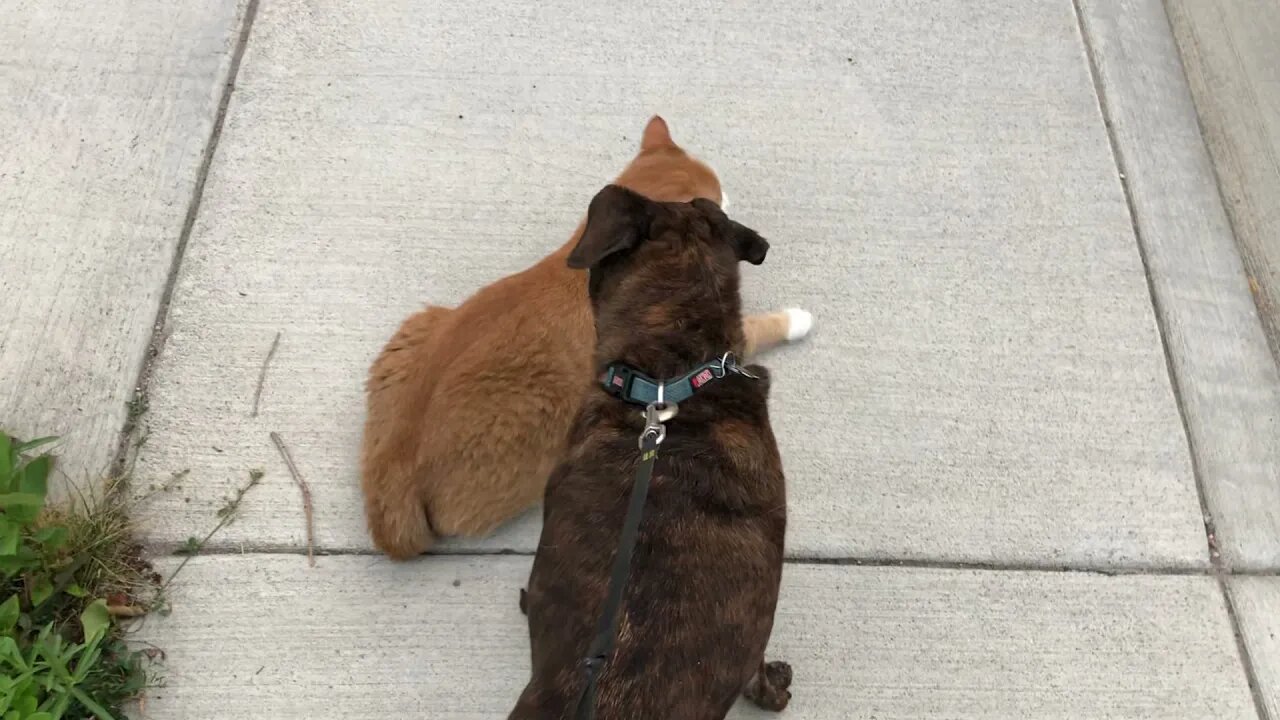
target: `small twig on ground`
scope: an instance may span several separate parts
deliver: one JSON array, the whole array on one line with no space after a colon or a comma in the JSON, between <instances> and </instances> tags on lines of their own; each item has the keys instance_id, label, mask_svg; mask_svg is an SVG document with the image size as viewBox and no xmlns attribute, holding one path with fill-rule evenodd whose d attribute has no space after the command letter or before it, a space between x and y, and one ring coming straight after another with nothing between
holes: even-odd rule
<instances>
[{"instance_id":1,"label":"small twig on ground","mask_svg":"<svg viewBox=\"0 0 1280 720\"><path fill-rule=\"evenodd\" d=\"M298 470L292 458L279 433L272 431L270 436L287 465L292 476L302 493L306 526L308 561L310 566L315 568L314 547L314 532L313 509L310 489Z\"/></svg>"},{"instance_id":2,"label":"small twig on ground","mask_svg":"<svg viewBox=\"0 0 1280 720\"><path fill-rule=\"evenodd\" d=\"M262 364L258 381L254 395L253 400L251 417L257 417L259 413L260 400L269 366L277 350L281 337L282 333L278 331Z\"/></svg>"},{"instance_id":3,"label":"small twig on ground","mask_svg":"<svg viewBox=\"0 0 1280 720\"><path fill-rule=\"evenodd\" d=\"M140 617L147 614L147 609L143 607L130 605L107 605L107 611L112 617L121 618L133 618Z\"/></svg>"},{"instance_id":4,"label":"small twig on ground","mask_svg":"<svg viewBox=\"0 0 1280 720\"><path fill-rule=\"evenodd\" d=\"M244 497L249 490L258 485L264 476L263 471L256 469L250 471L248 483L238 489L234 497L228 500L226 504L218 510L217 514L219 521L206 535L203 539L189 538L184 549L186 556L180 564L169 576L160 587L156 594L157 598L162 598L165 590L179 574L190 560L198 554L212 537L235 518L238 509Z\"/></svg>"}]
</instances>

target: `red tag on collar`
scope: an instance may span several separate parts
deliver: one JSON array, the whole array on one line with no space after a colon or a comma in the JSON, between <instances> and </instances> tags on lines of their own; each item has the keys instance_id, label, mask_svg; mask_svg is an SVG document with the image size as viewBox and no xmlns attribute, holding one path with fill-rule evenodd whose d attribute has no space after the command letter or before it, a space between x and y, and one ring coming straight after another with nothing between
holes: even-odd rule
<instances>
[{"instance_id":1,"label":"red tag on collar","mask_svg":"<svg viewBox=\"0 0 1280 720\"><path fill-rule=\"evenodd\" d=\"M703 370L693 377L690 382L693 387L697 389L708 382L713 378L712 369L708 368Z\"/></svg>"}]
</instances>

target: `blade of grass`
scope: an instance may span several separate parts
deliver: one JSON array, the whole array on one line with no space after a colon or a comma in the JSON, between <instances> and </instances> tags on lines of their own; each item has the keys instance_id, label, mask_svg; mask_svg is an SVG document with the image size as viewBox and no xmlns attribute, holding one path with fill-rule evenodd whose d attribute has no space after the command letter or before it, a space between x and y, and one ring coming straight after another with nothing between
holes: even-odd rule
<instances>
[{"instance_id":1,"label":"blade of grass","mask_svg":"<svg viewBox=\"0 0 1280 720\"><path fill-rule=\"evenodd\" d=\"M97 715L98 720L115 720L114 716L112 715L100 705L78 688L72 686L70 690L77 700L87 709Z\"/></svg>"},{"instance_id":2,"label":"blade of grass","mask_svg":"<svg viewBox=\"0 0 1280 720\"><path fill-rule=\"evenodd\" d=\"M12 451L18 454L29 453L36 449L55 442L59 439L57 436L47 436L24 442L14 447Z\"/></svg>"}]
</instances>

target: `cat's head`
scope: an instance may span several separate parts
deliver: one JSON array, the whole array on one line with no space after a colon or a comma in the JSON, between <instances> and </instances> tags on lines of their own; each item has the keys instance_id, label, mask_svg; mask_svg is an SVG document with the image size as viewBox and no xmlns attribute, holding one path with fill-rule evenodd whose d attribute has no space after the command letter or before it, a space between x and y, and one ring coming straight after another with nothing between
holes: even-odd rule
<instances>
[{"instance_id":1,"label":"cat's head","mask_svg":"<svg viewBox=\"0 0 1280 720\"><path fill-rule=\"evenodd\" d=\"M667 123L660 117L655 115L648 122L643 131L639 152L613 183L629 189L654 200L669 202L688 202L698 198L710 200L725 208L726 204L718 177L710 167L689 154L673 141Z\"/></svg>"}]
</instances>

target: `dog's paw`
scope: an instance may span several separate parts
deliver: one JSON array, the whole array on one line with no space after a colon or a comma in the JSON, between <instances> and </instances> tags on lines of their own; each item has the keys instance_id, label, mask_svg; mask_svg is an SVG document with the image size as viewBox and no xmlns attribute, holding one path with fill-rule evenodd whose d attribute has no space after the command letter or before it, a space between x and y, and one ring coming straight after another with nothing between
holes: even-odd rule
<instances>
[{"instance_id":1,"label":"dog's paw","mask_svg":"<svg viewBox=\"0 0 1280 720\"><path fill-rule=\"evenodd\" d=\"M792 683L793 677L793 671L789 663L781 661L767 662L764 669L767 683L771 686L780 690L788 690Z\"/></svg>"},{"instance_id":2,"label":"dog's paw","mask_svg":"<svg viewBox=\"0 0 1280 720\"><path fill-rule=\"evenodd\" d=\"M788 318L788 328L785 339L789 342L795 342L807 336L811 330L813 325L813 317L810 312L797 308L789 308L784 311Z\"/></svg>"},{"instance_id":3,"label":"dog's paw","mask_svg":"<svg viewBox=\"0 0 1280 720\"><path fill-rule=\"evenodd\" d=\"M743 693L746 698L762 709L778 712L786 708L793 696L789 690L793 677L792 669L788 663L779 661L765 663L749 682Z\"/></svg>"}]
</instances>

